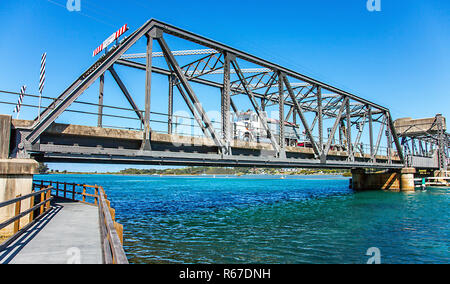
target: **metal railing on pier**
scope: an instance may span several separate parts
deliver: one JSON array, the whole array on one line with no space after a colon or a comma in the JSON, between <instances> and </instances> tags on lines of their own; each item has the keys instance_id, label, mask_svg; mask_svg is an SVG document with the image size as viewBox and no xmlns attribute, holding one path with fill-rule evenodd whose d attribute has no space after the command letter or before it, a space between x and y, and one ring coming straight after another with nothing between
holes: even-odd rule
<instances>
[{"instance_id":1,"label":"metal railing on pier","mask_svg":"<svg viewBox=\"0 0 450 284\"><path fill-rule=\"evenodd\" d=\"M50 188L52 195L56 198L79 202L90 205L97 206L99 213L99 221L102 245L103 259L105 264L129 264L125 253L123 249L123 226L115 221L115 210L111 206L103 187L96 185L91 185L71 183L51 181L35 180L34 185L35 188Z\"/></svg>"},{"instance_id":2,"label":"metal railing on pier","mask_svg":"<svg viewBox=\"0 0 450 284\"><path fill-rule=\"evenodd\" d=\"M424 189L428 187L450 187L450 177L430 177L426 178L419 178L414 180L415 184L415 187L418 188Z\"/></svg>"},{"instance_id":3,"label":"metal railing on pier","mask_svg":"<svg viewBox=\"0 0 450 284\"><path fill-rule=\"evenodd\" d=\"M53 188L50 186L48 187L42 187L38 190L24 196L18 195L16 198L0 203L0 209L10 206L14 206L14 216L0 223L0 232L3 230L8 229L7 227L13 224L13 234L6 239L3 243L0 243L0 251L12 243L52 209L51 208L50 203L53 198L51 192ZM27 217L28 215L28 224L27 224L21 228L21 219ZM29 202L29 209L27 209L22 212L22 203Z\"/></svg>"}]
</instances>

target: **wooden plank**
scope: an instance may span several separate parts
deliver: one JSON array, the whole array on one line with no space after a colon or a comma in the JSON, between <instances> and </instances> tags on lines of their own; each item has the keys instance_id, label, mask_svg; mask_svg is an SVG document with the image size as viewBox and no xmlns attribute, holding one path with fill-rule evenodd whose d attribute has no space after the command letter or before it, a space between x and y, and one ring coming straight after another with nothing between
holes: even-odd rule
<instances>
[{"instance_id":1,"label":"wooden plank","mask_svg":"<svg viewBox=\"0 0 450 284\"><path fill-rule=\"evenodd\" d=\"M114 222L114 226L117 233L122 244L123 246L123 225L120 224L116 222Z\"/></svg>"},{"instance_id":2,"label":"wooden plank","mask_svg":"<svg viewBox=\"0 0 450 284\"><path fill-rule=\"evenodd\" d=\"M33 208L34 206L35 201L35 197L33 195L30 199L30 208ZM34 217L34 211L32 211L29 216L29 223L31 223L33 221Z\"/></svg>"},{"instance_id":3,"label":"wooden plank","mask_svg":"<svg viewBox=\"0 0 450 284\"><path fill-rule=\"evenodd\" d=\"M46 210L49 210L50 208L50 204L51 206L50 202L51 194L51 190L50 188L47 192L46 196L46 200L48 200L46 204Z\"/></svg>"},{"instance_id":4,"label":"wooden plank","mask_svg":"<svg viewBox=\"0 0 450 284\"><path fill-rule=\"evenodd\" d=\"M115 209L114 209L110 207L109 209L111 216L112 220L115 221Z\"/></svg>"},{"instance_id":5,"label":"wooden plank","mask_svg":"<svg viewBox=\"0 0 450 284\"><path fill-rule=\"evenodd\" d=\"M21 201L17 201L15 205L15 216L18 216L20 214L21 208ZM14 222L14 234L15 234L19 231L20 227L20 218ZM15 197L20 199L21 195L19 195Z\"/></svg>"},{"instance_id":6,"label":"wooden plank","mask_svg":"<svg viewBox=\"0 0 450 284\"><path fill-rule=\"evenodd\" d=\"M45 192L42 192L41 195L41 204L45 199ZM40 208L40 215L44 213L44 204L42 204Z\"/></svg>"}]
</instances>

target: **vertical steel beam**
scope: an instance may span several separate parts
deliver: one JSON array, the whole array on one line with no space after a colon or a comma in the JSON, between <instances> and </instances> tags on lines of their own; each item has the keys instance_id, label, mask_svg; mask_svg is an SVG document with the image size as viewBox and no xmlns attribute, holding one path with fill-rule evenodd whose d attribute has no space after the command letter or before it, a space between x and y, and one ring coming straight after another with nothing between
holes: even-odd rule
<instances>
[{"instance_id":1,"label":"vertical steel beam","mask_svg":"<svg viewBox=\"0 0 450 284\"><path fill-rule=\"evenodd\" d=\"M444 128L444 117L440 114L439 113L436 117L436 122L438 130L438 145L439 163L439 167L440 171L447 171L448 167L446 151L447 146L446 143L446 136Z\"/></svg>"},{"instance_id":2,"label":"vertical steel beam","mask_svg":"<svg viewBox=\"0 0 450 284\"><path fill-rule=\"evenodd\" d=\"M319 148L321 153L321 157L324 153L323 132L323 114L322 95L322 89L319 85L317 88L317 96L318 116L318 120Z\"/></svg>"},{"instance_id":3,"label":"vertical steel beam","mask_svg":"<svg viewBox=\"0 0 450 284\"><path fill-rule=\"evenodd\" d=\"M226 150L226 154L231 154L231 121L230 113L231 99L231 74L230 70L231 60L231 56L229 53L225 53L224 56L223 70L224 72L223 79L222 98L222 104L221 108L222 116L222 136L224 140Z\"/></svg>"},{"instance_id":4,"label":"vertical steel beam","mask_svg":"<svg viewBox=\"0 0 450 284\"><path fill-rule=\"evenodd\" d=\"M152 63L153 41L153 35L147 33L147 40L146 63L146 76L145 95L144 130L144 137L141 149L148 151L151 150L150 140L151 140L150 118L151 102L151 91L152 69Z\"/></svg>"},{"instance_id":5,"label":"vertical steel beam","mask_svg":"<svg viewBox=\"0 0 450 284\"><path fill-rule=\"evenodd\" d=\"M173 130L173 99L174 81L175 79L173 75L169 75L168 78L169 83L168 98L168 134L172 134Z\"/></svg>"},{"instance_id":6,"label":"vertical steel beam","mask_svg":"<svg viewBox=\"0 0 450 284\"><path fill-rule=\"evenodd\" d=\"M103 73L100 77L99 95L98 112L98 127L102 127L103 109L103 105L104 87L104 75Z\"/></svg>"},{"instance_id":7,"label":"vertical steel beam","mask_svg":"<svg viewBox=\"0 0 450 284\"><path fill-rule=\"evenodd\" d=\"M392 164L392 145L391 132L388 124L386 132L387 143L387 147L388 163L391 164ZM386 113L386 115L389 122L389 120L388 113ZM389 123L388 121L387 123Z\"/></svg>"},{"instance_id":8,"label":"vertical steel beam","mask_svg":"<svg viewBox=\"0 0 450 284\"><path fill-rule=\"evenodd\" d=\"M285 147L285 129L284 104L285 106L284 89L283 80L281 74L281 72L278 72L278 83L279 91L278 89L279 105L279 130L280 128L279 139L280 152L279 156L282 158L286 158Z\"/></svg>"},{"instance_id":9,"label":"vertical steel beam","mask_svg":"<svg viewBox=\"0 0 450 284\"><path fill-rule=\"evenodd\" d=\"M368 112L369 130L369 137L370 153L371 159L374 160L374 147L373 142L374 144L373 137L373 122L372 111L372 107L369 105L367 105Z\"/></svg>"},{"instance_id":10,"label":"vertical steel beam","mask_svg":"<svg viewBox=\"0 0 450 284\"><path fill-rule=\"evenodd\" d=\"M346 104L346 124L347 122L346 129L346 130L347 150L349 158L350 161L354 161L354 154L352 140L352 130L351 115L350 100L348 100Z\"/></svg>"},{"instance_id":11,"label":"vertical steel beam","mask_svg":"<svg viewBox=\"0 0 450 284\"><path fill-rule=\"evenodd\" d=\"M157 38L158 42L159 43L166 58L186 91L196 110L200 115L202 119L212 138L219 149L223 153L225 150L220 138L217 135L213 127L211 122L206 113L200 102L194 92L187 79L172 53L163 37L162 36Z\"/></svg>"}]
</instances>

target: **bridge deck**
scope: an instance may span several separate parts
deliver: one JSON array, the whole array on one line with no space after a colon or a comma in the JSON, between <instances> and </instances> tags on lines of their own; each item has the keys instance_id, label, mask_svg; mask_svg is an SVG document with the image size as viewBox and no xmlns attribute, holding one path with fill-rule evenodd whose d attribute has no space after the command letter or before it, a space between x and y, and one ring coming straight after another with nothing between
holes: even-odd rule
<instances>
[{"instance_id":1,"label":"bridge deck","mask_svg":"<svg viewBox=\"0 0 450 284\"><path fill-rule=\"evenodd\" d=\"M218 154L218 149L211 138L186 136L152 132L150 139L152 151L142 151L141 148L144 132L140 131L54 123L41 135L40 143L33 145L23 145L39 162L75 162L104 163L174 165L230 166L297 167L342 168L400 168L404 166L396 151L392 151L389 164L389 157L384 155L374 155L374 162L369 153L354 153L354 161L348 161L348 152L344 149L337 147L330 150L327 155L327 161L323 162L315 156L313 148L309 147L286 147L286 158L278 158L271 144L264 142L249 142L237 140L231 141L232 155L224 155ZM21 120L12 120L14 130L28 132L34 121Z\"/></svg>"},{"instance_id":2,"label":"bridge deck","mask_svg":"<svg viewBox=\"0 0 450 284\"><path fill-rule=\"evenodd\" d=\"M4 250L0 252L0 263L23 264L63 264L67 263L102 264L102 255L98 211L97 207L73 202L64 202L57 200L52 207L53 209L42 219L25 233L17 240ZM78 258L81 262L76 262Z\"/></svg>"}]
</instances>

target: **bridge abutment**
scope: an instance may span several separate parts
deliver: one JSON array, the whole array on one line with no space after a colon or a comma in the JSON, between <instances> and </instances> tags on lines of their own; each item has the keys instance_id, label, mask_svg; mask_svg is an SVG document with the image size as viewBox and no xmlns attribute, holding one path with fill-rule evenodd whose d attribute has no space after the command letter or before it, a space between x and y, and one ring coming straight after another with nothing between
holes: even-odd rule
<instances>
[{"instance_id":1,"label":"bridge abutment","mask_svg":"<svg viewBox=\"0 0 450 284\"><path fill-rule=\"evenodd\" d=\"M355 191L378 190L398 191L407 192L415 191L414 180L414 174L416 173L416 169L412 168L406 168L399 170L392 170L385 172L368 173L364 169L360 169L352 170L352 187Z\"/></svg>"},{"instance_id":2,"label":"bridge abutment","mask_svg":"<svg viewBox=\"0 0 450 284\"><path fill-rule=\"evenodd\" d=\"M33 174L37 173L38 164L35 160L29 159L9 159L11 128L11 116L0 115L0 203L6 201L10 200L20 195L23 196L32 193ZM15 216L15 204L0 208L0 223L1 223ZM0 237L10 237L13 233L14 223L7 227L0 230ZM30 199L22 201L20 211L22 212L30 208ZM20 220L20 227L27 225L29 221L29 217L25 217Z\"/></svg>"}]
</instances>

